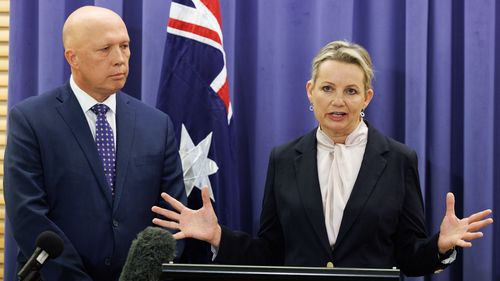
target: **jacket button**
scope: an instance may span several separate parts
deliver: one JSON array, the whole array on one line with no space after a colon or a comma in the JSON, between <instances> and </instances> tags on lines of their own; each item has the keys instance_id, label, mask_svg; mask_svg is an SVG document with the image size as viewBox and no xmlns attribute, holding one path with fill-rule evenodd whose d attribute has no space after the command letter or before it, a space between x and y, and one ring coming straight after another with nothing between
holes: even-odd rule
<instances>
[{"instance_id":1,"label":"jacket button","mask_svg":"<svg viewBox=\"0 0 500 281\"><path fill-rule=\"evenodd\" d=\"M107 257L109 258L105 258L104 262L106 266L110 266L111 264L111 258Z\"/></svg>"}]
</instances>

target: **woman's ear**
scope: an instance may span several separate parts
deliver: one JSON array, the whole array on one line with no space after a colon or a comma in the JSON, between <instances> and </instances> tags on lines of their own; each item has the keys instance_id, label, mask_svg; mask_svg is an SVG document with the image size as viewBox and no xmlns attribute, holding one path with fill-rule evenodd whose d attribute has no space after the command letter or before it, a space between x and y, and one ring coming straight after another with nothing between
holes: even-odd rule
<instances>
[{"instance_id":1,"label":"woman's ear","mask_svg":"<svg viewBox=\"0 0 500 281\"><path fill-rule=\"evenodd\" d=\"M313 84L311 80L309 80L308 82L307 80L306 86L306 90L308 98L310 103L312 103L312 96Z\"/></svg>"},{"instance_id":2,"label":"woman's ear","mask_svg":"<svg viewBox=\"0 0 500 281\"><path fill-rule=\"evenodd\" d=\"M374 93L373 88L372 90L371 88L367 90L366 93L364 105L364 108L365 110L371 101L374 95Z\"/></svg>"}]
</instances>

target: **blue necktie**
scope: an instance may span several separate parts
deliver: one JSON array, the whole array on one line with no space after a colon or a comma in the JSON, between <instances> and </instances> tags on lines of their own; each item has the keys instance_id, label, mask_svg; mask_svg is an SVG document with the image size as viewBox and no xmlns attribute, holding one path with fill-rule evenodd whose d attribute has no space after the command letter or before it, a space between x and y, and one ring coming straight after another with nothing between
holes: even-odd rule
<instances>
[{"instance_id":1,"label":"blue necktie","mask_svg":"<svg viewBox=\"0 0 500 281\"><path fill-rule=\"evenodd\" d=\"M114 195L114 187L116 171L115 167L115 153L113 131L111 127L106 118L106 114L109 109L109 107L104 104L96 104L90 109L97 115L96 128L96 141L98 152L101 158L103 164L105 176L112 193Z\"/></svg>"}]
</instances>

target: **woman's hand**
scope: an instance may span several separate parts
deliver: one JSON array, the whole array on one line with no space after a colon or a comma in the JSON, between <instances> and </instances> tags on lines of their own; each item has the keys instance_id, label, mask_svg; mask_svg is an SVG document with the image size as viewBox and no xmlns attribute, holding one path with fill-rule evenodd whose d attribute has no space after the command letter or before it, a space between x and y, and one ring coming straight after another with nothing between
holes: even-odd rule
<instances>
[{"instance_id":1,"label":"woman's hand","mask_svg":"<svg viewBox=\"0 0 500 281\"><path fill-rule=\"evenodd\" d=\"M203 205L200 209L196 210L189 209L180 202L166 193L162 193L161 196L166 202L172 206L175 211L168 210L157 206L152 206L152 211L157 214L165 217L167 220L156 218L153 219L153 223L159 226L179 231L172 236L176 239L192 238L208 242L215 247L219 247L221 236L221 228L218 222L216 215L212 206L207 186L202 189L202 197Z\"/></svg>"},{"instance_id":2,"label":"woman's hand","mask_svg":"<svg viewBox=\"0 0 500 281\"><path fill-rule=\"evenodd\" d=\"M464 248L472 247L471 241L478 238L483 237L483 233L478 230L494 222L492 218L485 218L493 212L489 209L473 214L466 218L460 219L456 217L454 208L455 200L453 193L449 192L446 197L446 214L440 227L440 233L438 243L439 252L443 254L456 246Z\"/></svg>"}]
</instances>

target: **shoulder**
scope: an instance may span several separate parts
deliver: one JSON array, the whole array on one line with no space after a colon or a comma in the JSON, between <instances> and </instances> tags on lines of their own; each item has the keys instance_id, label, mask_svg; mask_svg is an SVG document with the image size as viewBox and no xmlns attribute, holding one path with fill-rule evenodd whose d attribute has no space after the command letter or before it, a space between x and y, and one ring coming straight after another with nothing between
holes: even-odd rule
<instances>
[{"instance_id":1,"label":"shoulder","mask_svg":"<svg viewBox=\"0 0 500 281\"><path fill-rule=\"evenodd\" d=\"M120 104L124 104L133 109L139 118L150 118L164 120L170 120L169 116L165 113L158 109L152 106L147 104L142 101L123 92L119 92L117 95L117 106Z\"/></svg>"},{"instance_id":2,"label":"shoulder","mask_svg":"<svg viewBox=\"0 0 500 281\"><path fill-rule=\"evenodd\" d=\"M29 119L33 120L37 120L41 118L49 118L54 109L71 96L72 93L68 83L61 86L45 92L39 95L29 97L11 106L9 113L9 120L18 118L20 114L21 115Z\"/></svg>"},{"instance_id":3,"label":"shoulder","mask_svg":"<svg viewBox=\"0 0 500 281\"><path fill-rule=\"evenodd\" d=\"M13 106L11 108L28 109L37 109L41 107L46 107L50 105L55 105L60 104L60 102L66 98L72 93L70 88L68 84L65 84L61 86L45 92L39 95L31 96L26 98Z\"/></svg>"},{"instance_id":4,"label":"shoulder","mask_svg":"<svg viewBox=\"0 0 500 281\"><path fill-rule=\"evenodd\" d=\"M310 152L316 152L316 132L317 128L314 129L307 133L281 145L274 147L271 154L275 156L294 156L305 153Z\"/></svg>"},{"instance_id":5,"label":"shoulder","mask_svg":"<svg viewBox=\"0 0 500 281\"><path fill-rule=\"evenodd\" d=\"M372 149L378 150L382 153L387 154L398 157L403 157L407 159L416 160L416 153L414 149L405 144L385 135L371 125L368 125L369 130L368 133L368 138L367 149L374 150Z\"/></svg>"}]
</instances>

